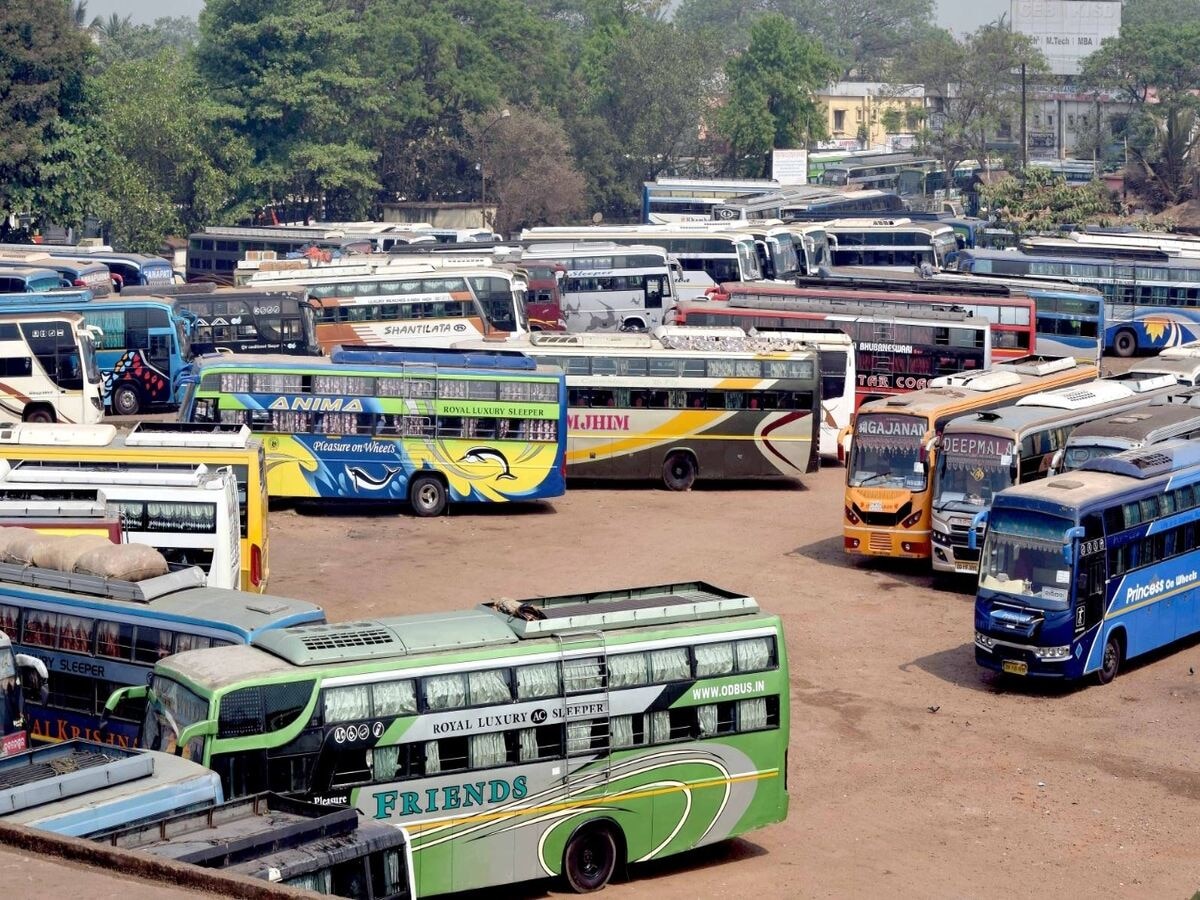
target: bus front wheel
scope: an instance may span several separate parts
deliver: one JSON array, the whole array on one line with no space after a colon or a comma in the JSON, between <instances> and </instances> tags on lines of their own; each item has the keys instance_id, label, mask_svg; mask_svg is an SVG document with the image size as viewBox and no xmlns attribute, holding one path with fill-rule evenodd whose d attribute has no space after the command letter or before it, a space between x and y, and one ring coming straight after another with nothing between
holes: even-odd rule
<instances>
[{"instance_id":1,"label":"bus front wheel","mask_svg":"<svg viewBox=\"0 0 1200 900\"><path fill-rule=\"evenodd\" d=\"M111 403L113 410L117 415L130 416L138 414L141 408L141 401L137 389L130 385L119 385L113 389Z\"/></svg>"},{"instance_id":2,"label":"bus front wheel","mask_svg":"<svg viewBox=\"0 0 1200 900\"><path fill-rule=\"evenodd\" d=\"M55 416L52 408L45 406L34 406L27 409L24 416L24 421L31 423L44 423L46 424L55 422Z\"/></svg>"},{"instance_id":3,"label":"bus front wheel","mask_svg":"<svg viewBox=\"0 0 1200 900\"><path fill-rule=\"evenodd\" d=\"M444 513L446 509L448 500L446 487L441 480L434 476L425 474L416 476L412 481L409 496L411 506L418 517L435 517Z\"/></svg>"},{"instance_id":4,"label":"bus front wheel","mask_svg":"<svg viewBox=\"0 0 1200 900\"><path fill-rule=\"evenodd\" d=\"M617 844L611 829L601 825L590 825L580 829L570 838L564 851L563 874L571 890L577 893L587 893L600 890L608 883L614 873L617 863Z\"/></svg>"},{"instance_id":5,"label":"bus front wheel","mask_svg":"<svg viewBox=\"0 0 1200 900\"><path fill-rule=\"evenodd\" d=\"M1113 348L1116 355L1123 358L1127 358L1133 356L1137 349L1137 337L1135 333L1128 329L1122 329L1115 336L1113 342Z\"/></svg>"},{"instance_id":6,"label":"bus front wheel","mask_svg":"<svg viewBox=\"0 0 1200 900\"><path fill-rule=\"evenodd\" d=\"M1104 685L1109 684L1117 676L1123 657L1123 648L1120 633L1114 632L1108 636L1104 648L1101 667L1097 670L1096 677L1099 684Z\"/></svg>"},{"instance_id":7,"label":"bus front wheel","mask_svg":"<svg viewBox=\"0 0 1200 900\"><path fill-rule=\"evenodd\" d=\"M663 465L663 480L666 487L673 491L686 491L691 489L697 476L697 467L695 459L689 452L677 451L668 455Z\"/></svg>"}]
</instances>

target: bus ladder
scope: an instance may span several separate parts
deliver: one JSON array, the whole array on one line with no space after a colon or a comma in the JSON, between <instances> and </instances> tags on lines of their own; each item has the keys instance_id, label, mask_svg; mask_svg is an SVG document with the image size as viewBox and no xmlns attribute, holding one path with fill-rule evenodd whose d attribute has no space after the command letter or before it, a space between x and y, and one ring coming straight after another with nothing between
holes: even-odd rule
<instances>
[{"instance_id":1,"label":"bus ladder","mask_svg":"<svg viewBox=\"0 0 1200 900\"><path fill-rule=\"evenodd\" d=\"M604 633L599 631L580 631L553 635L559 647L562 670L564 701L564 746L569 742L570 724L602 718L592 711L570 714L572 696L602 693L605 710L603 716L603 733L599 734L593 725L591 749L604 759L604 787L606 791L611 774L611 713L606 641ZM587 659L596 658L599 662L599 687L593 688L588 686L593 676L591 666L579 664L579 658L568 658L568 654L573 654L579 651L591 651ZM563 782L569 787L571 779L570 757L569 754Z\"/></svg>"},{"instance_id":2,"label":"bus ladder","mask_svg":"<svg viewBox=\"0 0 1200 900\"><path fill-rule=\"evenodd\" d=\"M874 339L877 343L894 344L894 322L881 321L877 320L875 327ZM876 371L881 374L892 374L893 353L875 353L874 358L874 366Z\"/></svg>"}]
</instances>

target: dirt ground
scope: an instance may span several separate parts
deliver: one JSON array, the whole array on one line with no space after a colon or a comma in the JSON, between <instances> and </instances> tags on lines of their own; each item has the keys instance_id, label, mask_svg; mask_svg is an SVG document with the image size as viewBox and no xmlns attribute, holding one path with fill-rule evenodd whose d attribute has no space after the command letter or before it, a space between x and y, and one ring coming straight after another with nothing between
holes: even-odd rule
<instances>
[{"instance_id":1,"label":"dirt ground","mask_svg":"<svg viewBox=\"0 0 1200 900\"><path fill-rule=\"evenodd\" d=\"M401 511L366 516L361 509L272 511L271 590L321 603L334 620L458 608L483 600L700 579L748 593L784 617L789 648L793 709L789 775L791 810L787 822L715 848L634 870L632 882L609 888L612 897L781 897L1037 895L1190 896L1200 885L1200 675L1200 648L1190 643L1134 667L1106 688L1001 690L973 663L971 598L967 585L939 584L918 568L847 561L841 550L842 468L830 467L809 478L805 485L699 489L682 495L642 486L576 488L556 502L523 507L459 510L447 518L420 521ZM539 897L554 886L532 885L517 895Z\"/></svg>"}]
</instances>

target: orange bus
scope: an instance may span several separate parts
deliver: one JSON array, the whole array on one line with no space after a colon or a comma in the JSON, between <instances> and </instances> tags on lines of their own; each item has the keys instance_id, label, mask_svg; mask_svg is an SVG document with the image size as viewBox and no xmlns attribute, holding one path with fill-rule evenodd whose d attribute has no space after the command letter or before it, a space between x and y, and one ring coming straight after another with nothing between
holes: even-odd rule
<instances>
[{"instance_id":1,"label":"orange bus","mask_svg":"<svg viewBox=\"0 0 1200 900\"><path fill-rule=\"evenodd\" d=\"M843 517L844 549L847 554L919 559L931 559L931 533L932 479L940 435L947 422L961 415L1003 407L1027 395L1093 380L1099 376L1098 368L1069 358L1026 357L981 371L933 379L927 388L862 404L855 415L847 461L847 480Z\"/></svg>"}]
</instances>

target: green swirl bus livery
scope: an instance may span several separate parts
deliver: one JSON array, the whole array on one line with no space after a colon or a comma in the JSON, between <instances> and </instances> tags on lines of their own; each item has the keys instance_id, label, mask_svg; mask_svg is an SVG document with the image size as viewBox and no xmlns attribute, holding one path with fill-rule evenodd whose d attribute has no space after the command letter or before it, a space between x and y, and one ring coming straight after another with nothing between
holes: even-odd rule
<instances>
[{"instance_id":1,"label":"green swirl bus livery","mask_svg":"<svg viewBox=\"0 0 1200 900\"><path fill-rule=\"evenodd\" d=\"M357 808L363 816L402 828L419 897L561 875L575 891L597 890L624 864L652 860L723 840L784 819L787 813L788 671L780 619L762 612L753 599L699 582L519 601L501 600L471 610L281 630L246 646L182 653L159 662L149 687L126 691L149 695L142 736L145 746L175 749L217 771L228 797L269 790Z\"/></svg>"}]
</instances>

